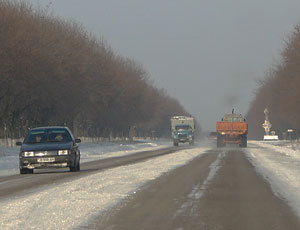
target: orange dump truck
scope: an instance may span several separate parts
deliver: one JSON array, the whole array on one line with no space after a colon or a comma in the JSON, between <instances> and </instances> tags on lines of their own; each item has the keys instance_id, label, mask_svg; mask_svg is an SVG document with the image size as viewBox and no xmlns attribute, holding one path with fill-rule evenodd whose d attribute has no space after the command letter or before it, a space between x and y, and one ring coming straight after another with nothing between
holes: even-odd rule
<instances>
[{"instance_id":1,"label":"orange dump truck","mask_svg":"<svg viewBox=\"0 0 300 230\"><path fill-rule=\"evenodd\" d=\"M231 113L233 114L226 114L222 120L222 121L216 123L217 139L217 147L222 147L226 145L227 143L230 144L239 144L240 147L247 147L247 141L248 125L242 116L243 115Z\"/></svg>"}]
</instances>

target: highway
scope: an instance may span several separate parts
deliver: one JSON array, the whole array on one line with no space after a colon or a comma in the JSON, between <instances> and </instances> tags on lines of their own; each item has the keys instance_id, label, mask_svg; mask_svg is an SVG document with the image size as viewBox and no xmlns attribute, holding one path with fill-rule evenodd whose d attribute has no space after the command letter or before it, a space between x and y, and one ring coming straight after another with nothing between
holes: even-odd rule
<instances>
[{"instance_id":1,"label":"highway","mask_svg":"<svg viewBox=\"0 0 300 230\"><path fill-rule=\"evenodd\" d=\"M210 150L204 155L194 160L183 167L177 169L153 182L148 184L141 190L116 212L108 213L109 218L103 218L103 216L90 225L89 229L131 230L136 229L166 229L206 229L221 230L225 229L240 230L267 230L265 229L280 230L289 229L291 230L300 229L300 223L299 219L292 211L285 202L274 195L268 183L260 176L256 172L245 156L244 150L238 149L228 149L214 149Z\"/></svg>"},{"instance_id":2,"label":"highway","mask_svg":"<svg viewBox=\"0 0 300 230\"><path fill-rule=\"evenodd\" d=\"M263 163L263 155L268 156L280 163L285 163L291 168L298 169L298 163L293 166L290 162L281 159L278 154L267 148L252 144L247 148L240 148L236 146L218 148L211 144L204 147L200 145L193 146L183 145L176 147L168 147L157 150L145 151L123 156L104 159L81 164L81 172L70 173L67 169L55 170L37 170L34 174L22 175L15 175L0 177L0 229L100 229L109 230L160 229L166 230L171 229L206 229L219 230L228 229L263 230L270 229L275 230L300 229L300 220L297 211L299 196L295 198L294 207L288 199L292 194L287 193L287 198L282 196L275 190L269 180L270 176L264 176L259 171L253 159ZM287 187L282 190L289 191Z\"/></svg>"}]
</instances>

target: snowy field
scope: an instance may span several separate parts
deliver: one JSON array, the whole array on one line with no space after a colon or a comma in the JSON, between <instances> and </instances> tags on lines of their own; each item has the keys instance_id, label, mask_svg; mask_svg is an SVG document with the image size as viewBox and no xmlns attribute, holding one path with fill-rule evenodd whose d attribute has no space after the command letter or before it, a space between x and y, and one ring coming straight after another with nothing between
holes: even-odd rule
<instances>
[{"instance_id":1,"label":"snowy field","mask_svg":"<svg viewBox=\"0 0 300 230\"><path fill-rule=\"evenodd\" d=\"M300 218L300 178L299 180L300 172L300 152L299 145L293 145L288 142L276 142L270 143L254 141L250 141L248 145L249 147L247 150L247 155L249 159L255 167L256 171L264 177L266 181L268 181L271 186L274 193L279 197L287 202L292 208Z\"/></svg>"}]
</instances>

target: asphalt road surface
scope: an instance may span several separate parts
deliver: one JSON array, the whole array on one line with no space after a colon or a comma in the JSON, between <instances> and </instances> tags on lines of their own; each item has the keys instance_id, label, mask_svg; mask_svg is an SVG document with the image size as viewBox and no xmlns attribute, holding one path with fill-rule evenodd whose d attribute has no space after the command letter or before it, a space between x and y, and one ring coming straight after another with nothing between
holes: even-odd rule
<instances>
[{"instance_id":1,"label":"asphalt road surface","mask_svg":"<svg viewBox=\"0 0 300 230\"><path fill-rule=\"evenodd\" d=\"M269 185L262 177L255 172L253 167L247 159L242 149L237 148L225 149L213 149L189 163L147 184L132 197L110 211L97 217L86 229L117 230L184 230L200 229L207 230L295 230L300 229L300 221L287 204L273 194Z\"/></svg>"}]
</instances>

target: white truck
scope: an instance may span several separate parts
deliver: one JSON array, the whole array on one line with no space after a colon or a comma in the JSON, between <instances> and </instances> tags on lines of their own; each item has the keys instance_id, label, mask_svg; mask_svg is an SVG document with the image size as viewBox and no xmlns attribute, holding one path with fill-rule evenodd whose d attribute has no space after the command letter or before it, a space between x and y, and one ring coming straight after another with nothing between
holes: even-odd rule
<instances>
[{"instance_id":1,"label":"white truck","mask_svg":"<svg viewBox=\"0 0 300 230\"><path fill-rule=\"evenodd\" d=\"M194 136L195 126L195 122L193 117L183 116L175 116L171 117L171 133L173 141L174 146L178 146L180 142L181 143L185 143L187 142L191 145L195 144L194 143Z\"/></svg>"}]
</instances>

